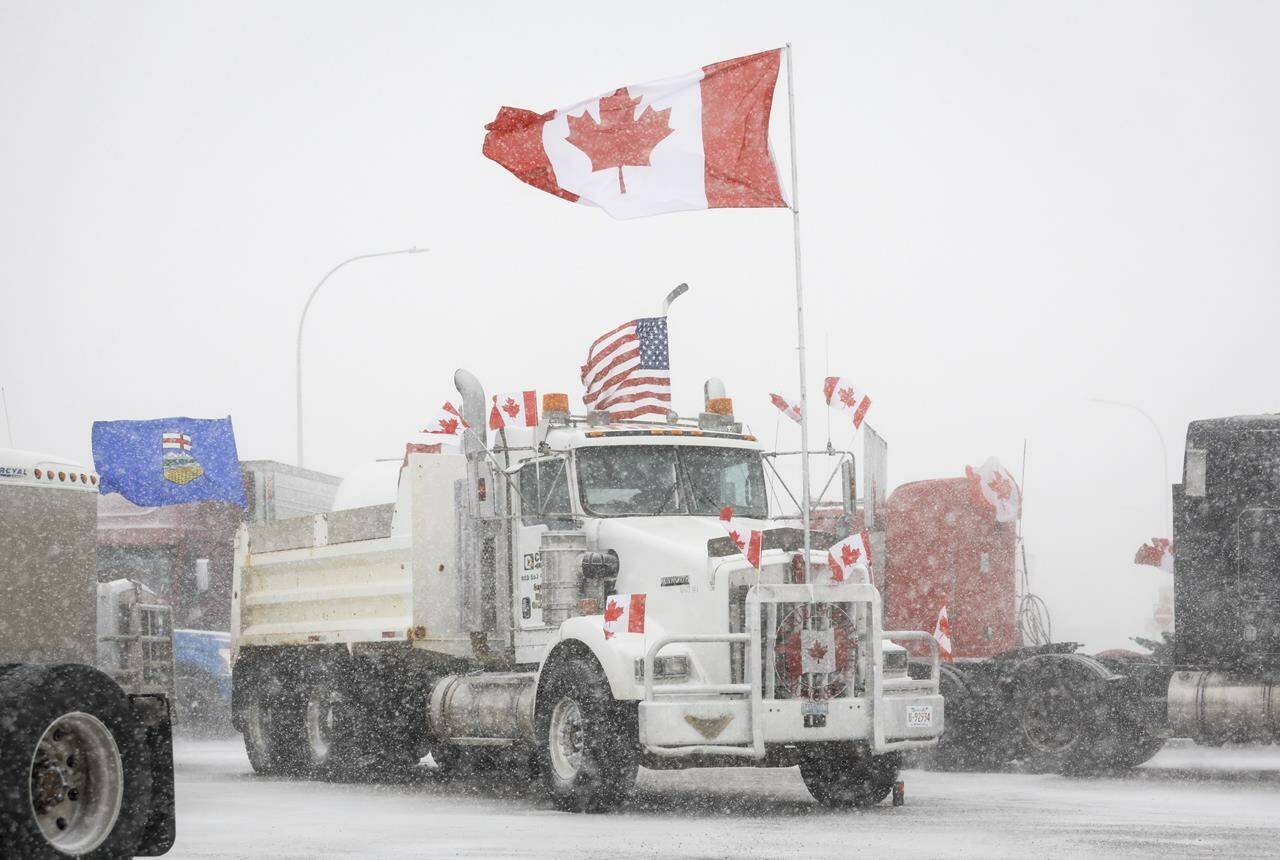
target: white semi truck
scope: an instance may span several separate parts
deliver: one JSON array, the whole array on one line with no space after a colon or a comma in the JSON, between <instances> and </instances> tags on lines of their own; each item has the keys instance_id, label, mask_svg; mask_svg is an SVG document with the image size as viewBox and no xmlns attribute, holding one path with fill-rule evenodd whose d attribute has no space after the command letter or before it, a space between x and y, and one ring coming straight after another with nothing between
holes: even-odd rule
<instances>
[{"instance_id":1,"label":"white semi truck","mask_svg":"<svg viewBox=\"0 0 1280 860\"><path fill-rule=\"evenodd\" d=\"M415 764L429 751L442 769L506 762L539 774L552 801L565 810L602 811L626 799L639 767L798 766L814 798L831 806L864 806L881 802L895 786L902 751L934 745L944 724L935 642L927 633L883 631L880 598L862 566L837 583L826 558L830 537L814 534L808 560L797 522L769 516L764 451L733 419L729 399L715 396L697 420L613 421L604 412L571 417L565 395L547 395L538 428L502 432L491 451L480 433L467 431L461 454L409 454L401 471L396 502L241 528L237 541L232 607L233 717L255 770L317 776ZM735 525L764 532L759 568L752 566L717 518L732 505ZM463 416L473 429L484 427L488 405L478 380L458 370ZM906 650L890 640L929 642L934 662L928 678L908 678Z\"/></svg>"},{"instance_id":2,"label":"white semi truck","mask_svg":"<svg viewBox=\"0 0 1280 860\"><path fill-rule=\"evenodd\" d=\"M171 731L166 691L172 681L172 654L165 609L122 597L124 587L116 582L100 590L96 580L96 532L97 476L87 468L63 458L0 448L0 858L123 858L164 854L172 844L175 830ZM93 666L98 653L100 620L109 657L102 672ZM107 611L99 618L99 601Z\"/></svg>"}]
</instances>

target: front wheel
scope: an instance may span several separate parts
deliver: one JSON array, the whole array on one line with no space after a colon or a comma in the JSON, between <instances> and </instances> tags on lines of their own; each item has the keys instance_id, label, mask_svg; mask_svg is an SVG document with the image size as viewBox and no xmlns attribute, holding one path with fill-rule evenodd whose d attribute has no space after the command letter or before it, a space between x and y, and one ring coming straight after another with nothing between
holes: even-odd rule
<instances>
[{"instance_id":1,"label":"front wheel","mask_svg":"<svg viewBox=\"0 0 1280 860\"><path fill-rule=\"evenodd\" d=\"M553 803L562 810L580 812L603 812L615 808L627 799L634 787L638 768L634 707L614 700L603 672L593 660L578 658L552 664L539 695L536 716L536 727L539 744L539 763L545 787Z\"/></svg>"},{"instance_id":2,"label":"front wheel","mask_svg":"<svg viewBox=\"0 0 1280 860\"><path fill-rule=\"evenodd\" d=\"M827 807L838 808L862 808L877 805L888 796L897 780L901 764L901 755L896 753L873 756L851 743L817 745L805 751L800 766L802 779L815 800Z\"/></svg>"}]
</instances>

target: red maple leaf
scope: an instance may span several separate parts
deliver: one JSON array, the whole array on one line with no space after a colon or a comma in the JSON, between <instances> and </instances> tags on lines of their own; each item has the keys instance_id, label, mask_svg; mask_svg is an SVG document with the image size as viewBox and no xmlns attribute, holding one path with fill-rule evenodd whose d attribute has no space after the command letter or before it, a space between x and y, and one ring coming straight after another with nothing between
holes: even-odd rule
<instances>
[{"instance_id":1,"label":"red maple leaf","mask_svg":"<svg viewBox=\"0 0 1280 860\"><path fill-rule=\"evenodd\" d=\"M451 435L456 434L458 427L458 420L450 418L451 419L441 419L439 423L441 428L437 432Z\"/></svg>"},{"instance_id":2,"label":"red maple leaf","mask_svg":"<svg viewBox=\"0 0 1280 860\"><path fill-rule=\"evenodd\" d=\"M611 598L610 598L603 614L604 621L606 625L604 633L606 639L614 637L613 631L609 629L607 625L617 620L623 615L624 611L623 607Z\"/></svg>"},{"instance_id":3,"label":"red maple leaf","mask_svg":"<svg viewBox=\"0 0 1280 860\"><path fill-rule=\"evenodd\" d=\"M521 407L513 398L508 397L505 404L500 407L509 417L514 418L520 411Z\"/></svg>"},{"instance_id":4,"label":"red maple leaf","mask_svg":"<svg viewBox=\"0 0 1280 860\"><path fill-rule=\"evenodd\" d=\"M844 581L844 571L840 564L834 556L829 554L828 560L830 568L832 572L832 580L838 583Z\"/></svg>"},{"instance_id":5,"label":"red maple leaf","mask_svg":"<svg viewBox=\"0 0 1280 860\"><path fill-rule=\"evenodd\" d=\"M808 651L808 655L816 662L822 662L829 649L818 641L813 641Z\"/></svg>"},{"instance_id":6,"label":"red maple leaf","mask_svg":"<svg viewBox=\"0 0 1280 860\"><path fill-rule=\"evenodd\" d=\"M854 389L847 387L839 389L838 393L840 400L847 408L854 408L856 401Z\"/></svg>"},{"instance_id":7,"label":"red maple leaf","mask_svg":"<svg viewBox=\"0 0 1280 860\"><path fill-rule=\"evenodd\" d=\"M729 534L730 539L741 549L745 549L746 543L741 537L738 531L730 529Z\"/></svg>"},{"instance_id":8,"label":"red maple leaf","mask_svg":"<svg viewBox=\"0 0 1280 860\"><path fill-rule=\"evenodd\" d=\"M998 498L1002 500L1008 500L1012 494L1012 483L1000 472L996 472L988 485Z\"/></svg>"},{"instance_id":9,"label":"red maple leaf","mask_svg":"<svg viewBox=\"0 0 1280 860\"><path fill-rule=\"evenodd\" d=\"M850 566L857 562L861 554L861 551L846 543L841 549L842 559L843 566Z\"/></svg>"},{"instance_id":10,"label":"red maple leaf","mask_svg":"<svg viewBox=\"0 0 1280 860\"><path fill-rule=\"evenodd\" d=\"M673 132L668 124L671 108L655 111L650 105L637 120L633 113L641 98L631 98L627 88L622 88L599 100L600 123L586 110L581 116L567 116L570 133L566 140L591 158L593 172L617 166L620 192L626 194L622 171L622 166L650 166L650 155L655 146Z\"/></svg>"}]
</instances>

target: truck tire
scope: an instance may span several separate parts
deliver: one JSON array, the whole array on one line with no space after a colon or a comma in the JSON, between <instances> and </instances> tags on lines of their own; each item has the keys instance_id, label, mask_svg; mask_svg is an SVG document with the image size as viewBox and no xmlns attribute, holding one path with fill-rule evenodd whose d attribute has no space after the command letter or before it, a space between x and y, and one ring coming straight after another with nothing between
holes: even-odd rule
<instances>
[{"instance_id":1,"label":"truck tire","mask_svg":"<svg viewBox=\"0 0 1280 860\"><path fill-rule=\"evenodd\" d=\"M28 858L132 858L146 831L152 800L152 770L143 726L136 719L123 692L109 677L88 666L69 664L50 667L21 666L10 670L0 682L0 841L9 856Z\"/></svg>"},{"instance_id":2,"label":"truck tire","mask_svg":"<svg viewBox=\"0 0 1280 860\"><path fill-rule=\"evenodd\" d=\"M825 806L833 808L862 808L877 805L888 796L897 780L902 760L898 752L873 757L852 743L812 744L803 751L800 766L802 779L815 800Z\"/></svg>"},{"instance_id":3,"label":"truck tire","mask_svg":"<svg viewBox=\"0 0 1280 860\"><path fill-rule=\"evenodd\" d=\"M246 696L248 700L243 709L243 736L246 753L252 768L257 774L274 775L297 772L299 738L302 732L302 710L283 701L272 699L258 689Z\"/></svg>"},{"instance_id":4,"label":"truck tire","mask_svg":"<svg viewBox=\"0 0 1280 860\"><path fill-rule=\"evenodd\" d=\"M331 672L321 669L317 671L318 677L306 686L303 699L303 718L301 723L300 766L311 777L325 779L346 779L353 776L358 756L351 726L349 696Z\"/></svg>"},{"instance_id":5,"label":"truck tire","mask_svg":"<svg viewBox=\"0 0 1280 860\"><path fill-rule=\"evenodd\" d=\"M1015 713L1021 750L1026 764L1034 771L1074 775L1094 773L1107 767L1100 741L1112 733L1114 728L1109 722L1102 678L1089 660L1073 654L1054 658L1034 661L1021 672L1015 690Z\"/></svg>"},{"instance_id":6,"label":"truck tire","mask_svg":"<svg viewBox=\"0 0 1280 860\"><path fill-rule=\"evenodd\" d=\"M638 767L635 708L614 700L603 672L592 658L574 657L552 663L545 671L538 697L535 718L540 769L546 791L554 804L564 811L600 813L614 809L626 800L634 788Z\"/></svg>"}]
</instances>

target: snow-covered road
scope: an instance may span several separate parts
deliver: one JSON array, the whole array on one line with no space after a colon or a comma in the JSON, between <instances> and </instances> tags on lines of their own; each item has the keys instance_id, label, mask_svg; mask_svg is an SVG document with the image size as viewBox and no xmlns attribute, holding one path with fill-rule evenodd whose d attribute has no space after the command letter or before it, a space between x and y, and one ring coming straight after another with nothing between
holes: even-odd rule
<instances>
[{"instance_id":1,"label":"snow-covered road","mask_svg":"<svg viewBox=\"0 0 1280 860\"><path fill-rule=\"evenodd\" d=\"M333 858L502 857L525 858L666 857L731 858L832 857L1275 857L1280 847L1280 747L1204 749L1178 742L1139 770L1122 778L1080 780L1043 775L906 772L907 805L849 812L831 812L812 802L796 770L723 769L657 773L642 770L636 799L622 812L608 815L570 815L553 810L533 791L474 780L450 783L428 773L405 785L336 784L257 777L251 771L238 740L177 742L178 838L171 858Z\"/></svg>"}]
</instances>

